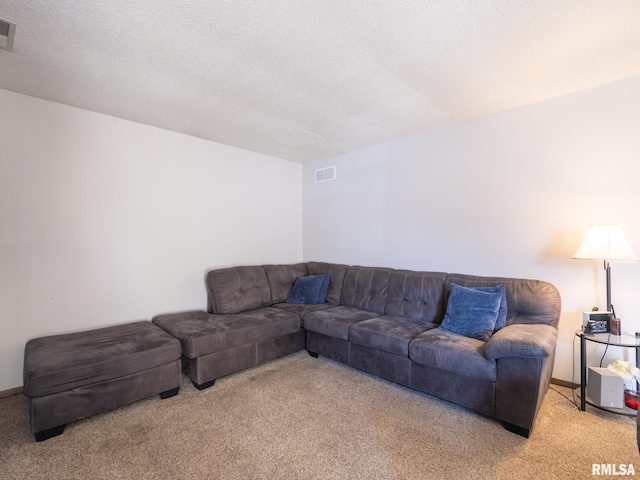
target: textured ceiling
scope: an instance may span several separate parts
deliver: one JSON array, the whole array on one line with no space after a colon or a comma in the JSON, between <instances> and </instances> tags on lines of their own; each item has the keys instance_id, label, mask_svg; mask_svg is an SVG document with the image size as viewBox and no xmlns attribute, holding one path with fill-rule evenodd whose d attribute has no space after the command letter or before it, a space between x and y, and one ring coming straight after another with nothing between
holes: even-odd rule
<instances>
[{"instance_id":1,"label":"textured ceiling","mask_svg":"<svg viewBox=\"0 0 640 480\"><path fill-rule=\"evenodd\" d=\"M640 74L640 0L436 0L274 0L270 1L192 0L1 0L0 17L17 24L13 51L0 51L0 88L38 97L299 162L303 162L361 148L442 126Z\"/></svg>"}]
</instances>

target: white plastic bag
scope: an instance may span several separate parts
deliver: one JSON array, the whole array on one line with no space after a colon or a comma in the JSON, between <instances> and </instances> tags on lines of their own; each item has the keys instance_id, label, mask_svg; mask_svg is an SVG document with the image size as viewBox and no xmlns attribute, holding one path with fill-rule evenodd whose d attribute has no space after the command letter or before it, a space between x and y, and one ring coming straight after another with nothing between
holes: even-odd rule
<instances>
[{"instance_id":1,"label":"white plastic bag","mask_svg":"<svg viewBox=\"0 0 640 480\"><path fill-rule=\"evenodd\" d=\"M633 365L629 362L615 359L607 367L607 369L611 370L620 376L625 380L625 388L636 391L636 382L640 381L640 369Z\"/></svg>"}]
</instances>

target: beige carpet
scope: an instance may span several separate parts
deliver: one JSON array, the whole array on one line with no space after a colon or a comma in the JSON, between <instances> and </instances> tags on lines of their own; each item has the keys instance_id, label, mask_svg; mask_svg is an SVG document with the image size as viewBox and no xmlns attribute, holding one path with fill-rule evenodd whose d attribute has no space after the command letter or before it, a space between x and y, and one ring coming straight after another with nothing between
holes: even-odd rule
<instances>
[{"instance_id":1,"label":"beige carpet","mask_svg":"<svg viewBox=\"0 0 640 480\"><path fill-rule=\"evenodd\" d=\"M635 419L588 408L586 412L570 409L574 406L554 390L549 390L529 440L506 431L500 423L457 406L396 385L323 358L314 359L301 352L217 381L213 388L198 392L185 377L179 396L164 400L155 397L68 425L64 435L36 444L28 431L27 398L18 395L0 400L0 478L5 479L420 479L592 479L592 464L632 464L640 476L640 461L635 436ZM570 389L552 387L571 397Z\"/></svg>"}]
</instances>

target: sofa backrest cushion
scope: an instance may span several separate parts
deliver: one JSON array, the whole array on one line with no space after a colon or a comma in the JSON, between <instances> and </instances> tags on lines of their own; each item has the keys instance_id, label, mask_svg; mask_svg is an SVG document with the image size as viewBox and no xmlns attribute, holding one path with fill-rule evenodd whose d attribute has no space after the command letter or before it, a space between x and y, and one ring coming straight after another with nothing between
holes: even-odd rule
<instances>
[{"instance_id":1,"label":"sofa backrest cushion","mask_svg":"<svg viewBox=\"0 0 640 480\"><path fill-rule=\"evenodd\" d=\"M467 287L484 287L505 284L507 304L507 325L514 324L547 324L557 328L561 310L561 297L555 286L546 281L499 277L487 277L458 274L449 274L445 281L445 303L449 296L451 283Z\"/></svg>"},{"instance_id":2,"label":"sofa backrest cushion","mask_svg":"<svg viewBox=\"0 0 640 480\"><path fill-rule=\"evenodd\" d=\"M416 320L433 323L440 323L444 314L444 282L447 274L440 272L426 272L403 270L394 270L391 275L389 283L389 289L384 314L404 317Z\"/></svg>"},{"instance_id":3,"label":"sofa backrest cushion","mask_svg":"<svg viewBox=\"0 0 640 480\"><path fill-rule=\"evenodd\" d=\"M208 296L209 312L217 314L224 314L237 313L271 305L271 292L263 266L239 266L235 267L209 271L206 275L205 282Z\"/></svg>"},{"instance_id":4,"label":"sofa backrest cushion","mask_svg":"<svg viewBox=\"0 0 640 480\"><path fill-rule=\"evenodd\" d=\"M348 267L347 265L321 262L308 262L307 266L309 275L317 275L327 273L331 274L327 293L325 301L336 305L340 304L342 291L344 280Z\"/></svg>"},{"instance_id":5,"label":"sofa backrest cushion","mask_svg":"<svg viewBox=\"0 0 640 480\"><path fill-rule=\"evenodd\" d=\"M386 268L354 266L350 266L346 273L342 290L341 304L347 306L363 309L375 313L384 314L385 305L387 300L390 276L394 269Z\"/></svg>"},{"instance_id":6,"label":"sofa backrest cushion","mask_svg":"<svg viewBox=\"0 0 640 480\"><path fill-rule=\"evenodd\" d=\"M308 275L307 263L299 263L301 264L281 265L265 265L263 266L269 285L271 292L271 303L277 303L284 302L289 294L296 279L299 277Z\"/></svg>"}]
</instances>

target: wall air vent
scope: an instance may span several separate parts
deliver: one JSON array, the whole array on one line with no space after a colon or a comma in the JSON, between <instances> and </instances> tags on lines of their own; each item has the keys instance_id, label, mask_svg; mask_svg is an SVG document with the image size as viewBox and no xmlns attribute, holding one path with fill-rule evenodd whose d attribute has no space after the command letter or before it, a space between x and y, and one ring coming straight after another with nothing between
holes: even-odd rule
<instances>
[{"instance_id":1,"label":"wall air vent","mask_svg":"<svg viewBox=\"0 0 640 480\"><path fill-rule=\"evenodd\" d=\"M317 183L336 179L336 165L333 166L315 170L315 182Z\"/></svg>"},{"instance_id":2,"label":"wall air vent","mask_svg":"<svg viewBox=\"0 0 640 480\"><path fill-rule=\"evenodd\" d=\"M0 48L8 51L12 51L13 47L13 43L15 32L15 24L4 19L0 18Z\"/></svg>"}]
</instances>

